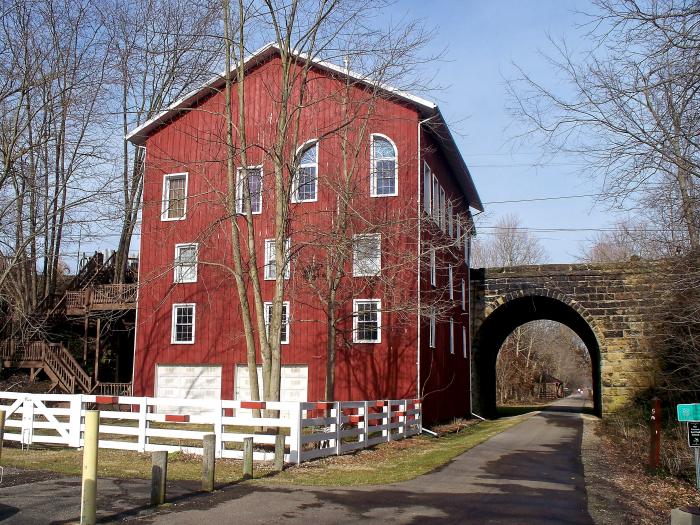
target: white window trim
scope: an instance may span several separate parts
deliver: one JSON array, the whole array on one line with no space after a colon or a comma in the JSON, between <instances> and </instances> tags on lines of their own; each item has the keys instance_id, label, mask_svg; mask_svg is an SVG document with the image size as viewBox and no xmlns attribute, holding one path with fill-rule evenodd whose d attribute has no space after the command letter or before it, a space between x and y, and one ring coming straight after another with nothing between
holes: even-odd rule
<instances>
[{"instance_id":1,"label":"white window trim","mask_svg":"<svg viewBox=\"0 0 700 525\"><path fill-rule=\"evenodd\" d=\"M450 300L454 300L453 284L453 268L451 264L448 267L448 278L449 294L449 298Z\"/></svg>"},{"instance_id":2,"label":"white window trim","mask_svg":"<svg viewBox=\"0 0 700 525\"><path fill-rule=\"evenodd\" d=\"M436 348L436 312L435 307L431 307L430 311L429 326L429 348Z\"/></svg>"},{"instance_id":3,"label":"white window trim","mask_svg":"<svg viewBox=\"0 0 700 525\"><path fill-rule=\"evenodd\" d=\"M270 262L274 259L274 255L269 248L270 243L275 243L276 239L264 239L264 264L263 268L264 280L274 281L276 279L277 267L276 270L275 276L271 276L267 273L270 266ZM289 257L291 245L290 237L285 240L284 280L288 280L290 276L290 264Z\"/></svg>"},{"instance_id":4,"label":"white window trim","mask_svg":"<svg viewBox=\"0 0 700 525\"><path fill-rule=\"evenodd\" d=\"M188 172L175 173L165 174L163 178L162 195L161 221L174 221L185 220L187 215L188 194ZM184 188L185 192L184 197L184 208L182 217L167 218L167 213L169 205L169 200L168 196L169 192L169 179L184 177Z\"/></svg>"},{"instance_id":5,"label":"white window trim","mask_svg":"<svg viewBox=\"0 0 700 525\"><path fill-rule=\"evenodd\" d=\"M196 303L176 303L172 305L171 324L171 344L194 344L195 340L196 330ZM190 305L192 308L192 341L176 341L175 337L176 331L176 311L178 307L189 307Z\"/></svg>"},{"instance_id":6,"label":"white window trim","mask_svg":"<svg viewBox=\"0 0 700 525\"><path fill-rule=\"evenodd\" d=\"M463 278L461 281L461 303L462 311L466 311L466 288L465 281Z\"/></svg>"},{"instance_id":7,"label":"white window trim","mask_svg":"<svg viewBox=\"0 0 700 525\"><path fill-rule=\"evenodd\" d=\"M381 275L382 267L382 238L381 234L378 233L374 234L357 234L353 235L353 250L352 254L353 258L352 262L353 268L353 277L375 277ZM363 238L379 238L379 243L378 264L376 273L360 273L359 269L357 268L356 261L357 260L355 246L356 248L356 240Z\"/></svg>"},{"instance_id":8,"label":"white window trim","mask_svg":"<svg viewBox=\"0 0 700 525\"><path fill-rule=\"evenodd\" d=\"M381 334L382 330L381 315L381 299L373 299L353 299L353 343L370 344L377 344L381 343ZM372 302L377 304L377 340L362 340L358 339L358 303L368 303Z\"/></svg>"},{"instance_id":9,"label":"white window trim","mask_svg":"<svg viewBox=\"0 0 700 525\"><path fill-rule=\"evenodd\" d=\"M462 326L462 342L463 356L466 360L467 356L467 328L464 326Z\"/></svg>"},{"instance_id":10,"label":"white window trim","mask_svg":"<svg viewBox=\"0 0 700 525\"><path fill-rule=\"evenodd\" d=\"M423 208L425 213L429 215L431 214L432 206L432 171L427 161L424 161L423 172ZM426 175L427 177L427 189L426 186Z\"/></svg>"},{"instance_id":11,"label":"white window trim","mask_svg":"<svg viewBox=\"0 0 700 525\"><path fill-rule=\"evenodd\" d=\"M455 353L454 342L454 319L450 317L450 324L449 322L450 330L450 353L453 354Z\"/></svg>"},{"instance_id":12,"label":"white window trim","mask_svg":"<svg viewBox=\"0 0 700 525\"><path fill-rule=\"evenodd\" d=\"M440 220L439 224L442 232L445 233L447 228L447 220L446 197L446 193L444 188L440 185L440 193L439 200L440 198L439 207L439 212Z\"/></svg>"},{"instance_id":13,"label":"white window trim","mask_svg":"<svg viewBox=\"0 0 700 525\"><path fill-rule=\"evenodd\" d=\"M398 196L399 186L398 167L399 163L398 154L398 150L393 140L384 134L376 133L370 134L370 197L374 197L378 198ZM388 193L378 194L376 190L375 166L374 151L373 145L375 136L387 140L392 146L394 150L395 168L394 179L395 177L395 191L390 194Z\"/></svg>"},{"instance_id":14,"label":"white window trim","mask_svg":"<svg viewBox=\"0 0 700 525\"><path fill-rule=\"evenodd\" d=\"M461 244L463 240L462 238L461 225L461 224L458 218L457 217L456 224L456 231L457 247L461 248Z\"/></svg>"},{"instance_id":15,"label":"white window trim","mask_svg":"<svg viewBox=\"0 0 700 525\"><path fill-rule=\"evenodd\" d=\"M290 333L290 301L283 301L282 303L286 310L287 314L285 324L287 337L286 340L280 340L280 344L289 344L291 334ZM264 302L264 319L266 330L268 330L269 335L269 329L271 309L273 304L272 302Z\"/></svg>"},{"instance_id":16,"label":"white window trim","mask_svg":"<svg viewBox=\"0 0 700 525\"><path fill-rule=\"evenodd\" d=\"M236 174L236 199L235 208L236 214L242 215L244 214L243 199L243 195L238 193L240 188L241 192L243 188L241 178L242 167L238 167ZM244 169L249 170L259 169L261 181L260 184L260 210L256 212L251 210L251 215L257 215L262 213L263 205L263 191L264 177L263 164L248 166Z\"/></svg>"},{"instance_id":17,"label":"white window trim","mask_svg":"<svg viewBox=\"0 0 700 525\"><path fill-rule=\"evenodd\" d=\"M432 176L432 182L431 205L431 215L435 223L440 226L439 196L440 185L437 176L433 171Z\"/></svg>"},{"instance_id":18,"label":"white window trim","mask_svg":"<svg viewBox=\"0 0 700 525\"><path fill-rule=\"evenodd\" d=\"M430 285L434 287L437 286L436 257L435 249L432 245L430 248Z\"/></svg>"},{"instance_id":19,"label":"white window trim","mask_svg":"<svg viewBox=\"0 0 700 525\"><path fill-rule=\"evenodd\" d=\"M447 216L448 214L447 222L448 226L447 226L450 237L454 238L454 227L453 208L453 204L451 200L447 200Z\"/></svg>"},{"instance_id":20,"label":"white window trim","mask_svg":"<svg viewBox=\"0 0 700 525\"><path fill-rule=\"evenodd\" d=\"M319 156L318 139L312 139L306 141L297 149L296 153L297 157L301 153L306 152L307 149L316 148L316 162L312 164L299 164L292 180L291 203L318 202L318 197L319 187L318 182ZM297 199L297 194L299 182L298 175L298 169L303 167L315 167L316 179L315 197L312 199Z\"/></svg>"},{"instance_id":21,"label":"white window trim","mask_svg":"<svg viewBox=\"0 0 700 525\"><path fill-rule=\"evenodd\" d=\"M179 243L175 245L174 269L173 274L173 282L178 284L187 283L193 283L197 282L198 276L198 272L199 252L198 243ZM178 250L185 247L194 247L195 251L194 272L194 279L188 280L178 279L178 269L183 267L182 265L178 265Z\"/></svg>"}]
</instances>

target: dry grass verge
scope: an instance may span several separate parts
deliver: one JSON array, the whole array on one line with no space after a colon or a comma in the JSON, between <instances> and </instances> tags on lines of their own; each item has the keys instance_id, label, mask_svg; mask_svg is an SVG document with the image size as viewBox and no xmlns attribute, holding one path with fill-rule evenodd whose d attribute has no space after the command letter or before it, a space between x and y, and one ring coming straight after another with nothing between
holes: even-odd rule
<instances>
[{"instance_id":1,"label":"dry grass verge","mask_svg":"<svg viewBox=\"0 0 700 525\"><path fill-rule=\"evenodd\" d=\"M477 423L473 421L457 422L436 428L444 434L438 438L420 436L384 444L352 454L331 457L292 466L281 473L273 474L269 463L256 463L255 469L256 479L265 478L265 483L342 486L364 484L380 484L409 480L442 466L458 455L501 432L523 421L525 417L518 417ZM82 452L78 450L53 447L31 447L28 451L6 446L2 456L2 465L22 469L56 472L60 474L78 476L81 471ZM98 467L100 477L129 478L149 478L151 473L151 455L147 453L101 449L99 455ZM201 457L172 452L169 456L168 477L172 480L198 480L201 475ZM217 483L230 483L240 481L242 477L242 462L238 460L218 459L216 465Z\"/></svg>"},{"instance_id":2,"label":"dry grass verge","mask_svg":"<svg viewBox=\"0 0 700 525\"><path fill-rule=\"evenodd\" d=\"M697 505L698 494L693 485L686 481L671 475L666 471L653 476L646 467L647 456L648 434L623 437L619 434L610 430L609 423L602 424L600 420L593 418L586 418L585 422L582 452L589 503L589 512L597 525L668 525L671 509L685 505ZM643 434L641 425L637 425L633 430ZM633 427L627 424L628 431Z\"/></svg>"}]
</instances>

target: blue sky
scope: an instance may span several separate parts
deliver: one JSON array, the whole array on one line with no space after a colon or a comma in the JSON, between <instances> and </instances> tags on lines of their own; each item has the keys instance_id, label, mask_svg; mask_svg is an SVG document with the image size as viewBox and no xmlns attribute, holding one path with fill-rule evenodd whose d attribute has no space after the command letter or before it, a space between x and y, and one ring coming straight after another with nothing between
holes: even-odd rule
<instances>
[{"instance_id":1,"label":"blue sky","mask_svg":"<svg viewBox=\"0 0 700 525\"><path fill-rule=\"evenodd\" d=\"M512 139L522 129L508 113L505 79L517 76L514 62L537 78L556 86L557 79L542 54L552 50L548 35L556 39L564 38L576 48L585 48L580 26L588 20L579 11L590 7L589 3L562 0L498 1L450 1L400 0L395 6L395 13L425 19L425 25L437 29L431 46L435 51L447 48L443 61L435 65L439 70L437 81L445 88L428 94L438 104L454 130L462 152L488 212L479 218L479 235L484 239L489 233L488 225L494 224L502 214L511 213L518 215L523 226L530 228L571 228L579 231L535 232L547 251L549 263L575 261L586 241L595 235L595 231L580 231L608 226L624 217L609 211L605 203L596 204L594 198L577 198L525 203L488 204L488 202L599 193L600 187L581 173L575 159L563 157L549 159L541 166L541 152L535 143L516 144Z\"/></svg>"}]
</instances>

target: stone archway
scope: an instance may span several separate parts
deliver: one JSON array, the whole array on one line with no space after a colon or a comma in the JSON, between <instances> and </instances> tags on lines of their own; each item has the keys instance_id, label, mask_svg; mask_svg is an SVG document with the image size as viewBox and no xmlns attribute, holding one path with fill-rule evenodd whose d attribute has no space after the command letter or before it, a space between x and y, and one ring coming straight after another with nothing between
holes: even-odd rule
<instances>
[{"instance_id":1,"label":"stone archway","mask_svg":"<svg viewBox=\"0 0 700 525\"><path fill-rule=\"evenodd\" d=\"M518 327L528 322L540 320L549 320L561 323L571 329L583 341L591 357L594 410L599 416L602 412L601 379L601 344L590 321L590 317L583 309L560 294L554 294L543 290L540 294L533 290L526 294L520 291L504 296L496 307L486 315L478 330L474 335L472 352L475 368L478 372L473 379L477 392L480 408L485 417L494 417L496 413L496 361L502 345L508 336Z\"/></svg>"}]
</instances>

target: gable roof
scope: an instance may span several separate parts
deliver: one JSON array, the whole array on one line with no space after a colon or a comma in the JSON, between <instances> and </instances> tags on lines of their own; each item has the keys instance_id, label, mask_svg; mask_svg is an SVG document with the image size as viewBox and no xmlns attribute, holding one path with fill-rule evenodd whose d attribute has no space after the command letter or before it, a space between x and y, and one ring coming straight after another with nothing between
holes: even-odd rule
<instances>
[{"instance_id":1,"label":"gable roof","mask_svg":"<svg viewBox=\"0 0 700 525\"><path fill-rule=\"evenodd\" d=\"M437 105L423 98L385 84L376 82L363 75L351 71L330 62L311 58L306 53L295 53L299 59L311 62L316 68L349 78L355 82L365 84L384 92L388 98L404 102L417 110L426 125L426 129L434 136L455 175L461 189L471 207L483 212L483 206L467 166ZM135 145L141 145L154 133L182 112L191 108L205 98L220 91L225 82L225 71L215 76L198 88L186 94L172 103L153 117L132 130L124 138ZM265 62L280 53L277 43L268 43L244 59L244 65L246 69Z\"/></svg>"}]
</instances>

